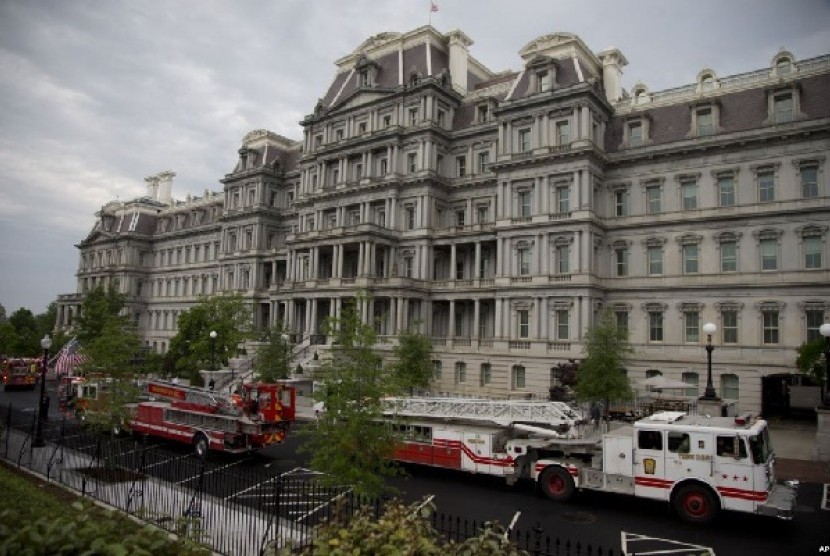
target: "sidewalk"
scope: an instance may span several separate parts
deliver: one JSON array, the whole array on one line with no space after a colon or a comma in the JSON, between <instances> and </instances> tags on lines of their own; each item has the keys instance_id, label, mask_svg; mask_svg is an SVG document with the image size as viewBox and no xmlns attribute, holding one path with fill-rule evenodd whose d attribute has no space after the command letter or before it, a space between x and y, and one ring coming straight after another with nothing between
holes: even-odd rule
<instances>
[{"instance_id":1,"label":"sidewalk","mask_svg":"<svg viewBox=\"0 0 830 556\"><path fill-rule=\"evenodd\" d=\"M830 462L815 461L814 451L816 432L816 423L809 421L772 419L769 425L769 430L772 443L776 456L776 479L781 480L798 480L803 482L824 483L830 483Z\"/></svg>"}]
</instances>

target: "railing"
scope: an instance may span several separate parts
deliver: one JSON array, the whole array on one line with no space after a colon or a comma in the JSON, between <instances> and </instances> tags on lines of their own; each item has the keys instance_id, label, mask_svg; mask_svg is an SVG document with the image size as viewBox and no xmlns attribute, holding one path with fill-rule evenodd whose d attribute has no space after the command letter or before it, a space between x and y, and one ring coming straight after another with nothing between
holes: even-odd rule
<instances>
[{"instance_id":1,"label":"railing","mask_svg":"<svg viewBox=\"0 0 830 556\"><path fill-rule=\"evenodd\" d=\"M51 418L42 432L47 446L32 448L36 420L32 412L16 411L9 405L0 408L0 420L4 425L0 439L0 457L10 464L33 471L46 479L65 486L82 498L89 497L158 527L201 544L220 554L247 556L271 555L281 548L307 546L315 536L317 526L334 521L346 523L359 511L368 511L374 519L382 515L386 506L384 500L361 497L347 486L328 486L319 480L320 474L301 467L279 474L262 467L240 466L193 455L171 457L171 452L143 437L116 437L81 428L72 420ZM479 535L487 525L493 542L510 543L537 556L569 555L594 556L614 556L615 551L547 535L538 521L527 531L439 512L433 512L426 518L441 538L459 543Z\"/></svg>"}]
</instances>

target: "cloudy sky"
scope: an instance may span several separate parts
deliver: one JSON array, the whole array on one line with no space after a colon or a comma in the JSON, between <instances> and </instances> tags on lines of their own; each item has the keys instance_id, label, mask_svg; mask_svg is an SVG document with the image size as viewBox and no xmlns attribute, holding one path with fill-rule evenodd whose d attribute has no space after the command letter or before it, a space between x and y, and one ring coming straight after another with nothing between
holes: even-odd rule
<instances>
[{"instance_id":1,"label":"cloudy sky","mask_svg":"<svg viewBox=\"0 0 830 556\"><path fill-rule=\"evenodd\" d=\"M219 180L232 169L242 137L252 129L265 128L291 138L301 138L299 120L311 110L334 76L334 61L377 32L410 30L429 22L429 0L0 0L0 302L9 314L21 306L41 313L59 294L75 292L76 247L94 223L94 212L109 200L134 198L145 193L143 178L165 169L175 170L174 198L221 188ZM830 53L830 2L826 0L701 0L678 2L666 0L436 0L440 10L432 15L432 24L442 33L459 27L475 41L470 53L494 71L520 68L519 50L535 37L560 30L578 34L595 52L614 45L629 58L622 83L628 89L640 79L653 91L691 83L705 66L724 76L765 67L782 46L801 59Z\"/></svg>"}]
</instances>

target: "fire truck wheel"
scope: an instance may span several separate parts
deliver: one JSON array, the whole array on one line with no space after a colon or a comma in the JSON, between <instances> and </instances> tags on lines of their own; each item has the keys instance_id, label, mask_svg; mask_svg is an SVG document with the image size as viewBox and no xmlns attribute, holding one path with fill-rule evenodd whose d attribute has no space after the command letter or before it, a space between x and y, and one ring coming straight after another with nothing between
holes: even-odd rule
<instances>
[{"instance_id":1,"label":"fire truck wheel","mask_svg":"<svg viewBox=\"0 0 830 556\"><path fill-rule=\"evenodd\" d=\"M712 493L707 487L696 484L690 484L681 487L674 497L674 508L683 520L691 523L702 524L711 522L717 515L719 508L718 501Z\"/></svg>"},{"instance_id":2,"label":"fire truck wheel","mask_svg":"<svg viewBox=\"0 0 830 556\"><path fill-rule=\"evenodd\" d=\"M208 451L209 443L208 439L206 435L202 433L197 433L199 434L195 435L193 443L196 454L201 457L205 457Z\"/></svg>"},{"instance_id":3,"label":"fire truck wheel","mask_svg":"<svg viewBox=\"0 0 830 556\"><path fill-rule=\"evenodd\" d=\"M571 498L575 490L575 485L573 479L566 469L558 466L548 466L542 473L539 479L539 484L545 496L552 500L559 502L566 502Z\"/></svg>"}]
</instances>

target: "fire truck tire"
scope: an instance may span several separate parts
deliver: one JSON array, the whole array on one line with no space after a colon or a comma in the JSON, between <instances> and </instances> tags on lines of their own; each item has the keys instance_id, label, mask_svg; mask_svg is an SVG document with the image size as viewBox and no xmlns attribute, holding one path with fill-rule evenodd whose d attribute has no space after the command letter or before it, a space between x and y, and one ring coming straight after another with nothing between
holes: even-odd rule
<instances>
[{"instance_id":1,"label":"fire truck tire","mask_svg":"<svg viewBox=\"0 0 830 556\"><path fill-rule=\"evenodd\" d=\"M194 449L197 455L204 458L207 454L209 447L209 441L207 437L204 433L197 433L194 437L193 443Z\"/></svg>"},{"instance_id":2,"label":"fire truck tire","mask_svg":"<svg viewBox=\"0 0 830 556\"><path fill-rule=\"evenodd\" d=\"M547 498L559 502L566 502L572 497L575 491L575 485L573 479L567 470L558 466L553 465L546 468L542 473L539 479L539 484L542 491Z\"/></svg>"},{"instance_id":3,"label":"fire truck tire","mask_svg":"<svg viewBox=\"0 0 830 556\"><path fill-rule=\"evenodd\" d=\"M710 489L705 486L697 484L688 484L680 488L674 496L673 503L675 509L678 514L684 521L697 524L705 524L714 520L718 513L719 509L719 504L717 499Z\"/></svg>"}]
</instances>

